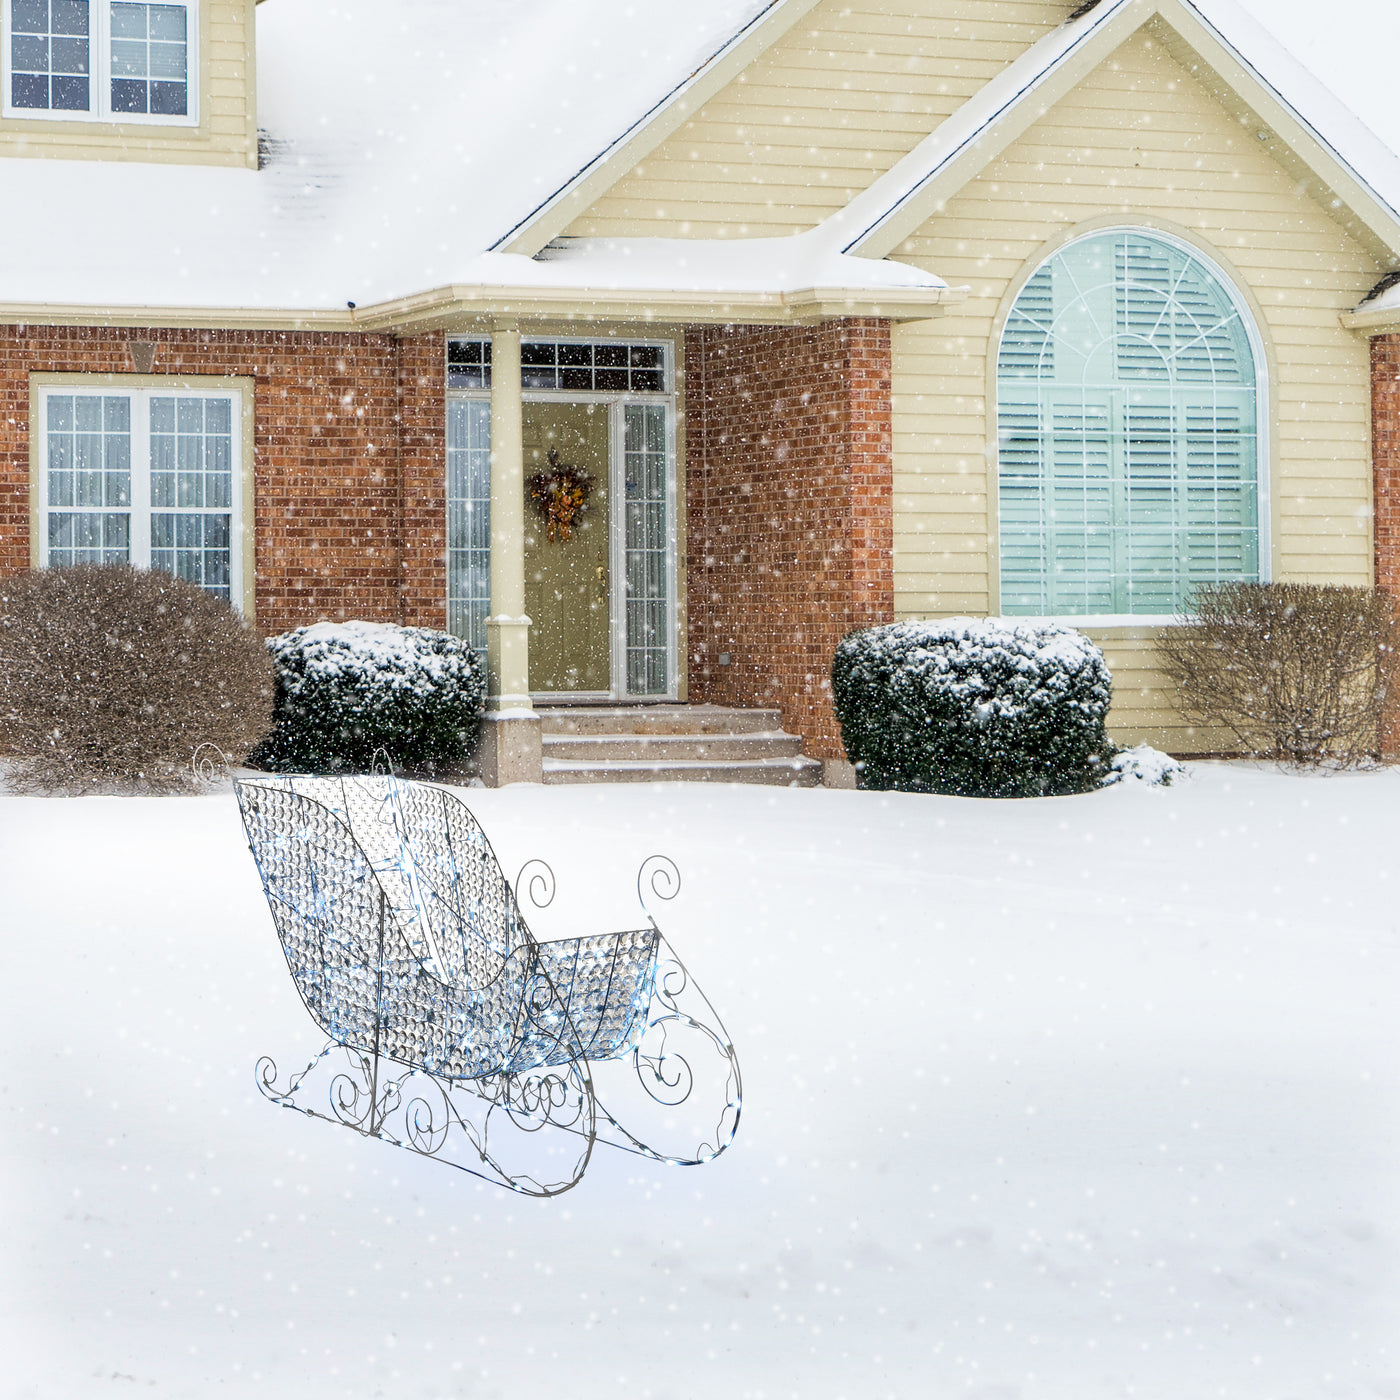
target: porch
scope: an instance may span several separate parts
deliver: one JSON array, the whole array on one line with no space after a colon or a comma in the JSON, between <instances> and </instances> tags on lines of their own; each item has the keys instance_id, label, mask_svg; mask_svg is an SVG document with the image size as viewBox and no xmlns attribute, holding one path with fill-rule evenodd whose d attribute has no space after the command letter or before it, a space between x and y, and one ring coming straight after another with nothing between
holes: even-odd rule
<instances>
[{"instance_id":1,"label":"porch","mask_svg":"<svg viewBox=\"0 0 1400 1400\"><path fill-rule=\"evenodd\" d=\"M687 326L643 336L603 326L590 337L553 335L515 320L494 320L488 336L449 336L446 350L448 627L483 648L489 666L489 696L481 749L481 773L488 784L655 778L800 783L850 780L829 700L829 659L845 631L893 619L889 323L852 318L808 326ZM577 498L552 511L548 491L562 482Z\"/></svg>"}]
</instances>

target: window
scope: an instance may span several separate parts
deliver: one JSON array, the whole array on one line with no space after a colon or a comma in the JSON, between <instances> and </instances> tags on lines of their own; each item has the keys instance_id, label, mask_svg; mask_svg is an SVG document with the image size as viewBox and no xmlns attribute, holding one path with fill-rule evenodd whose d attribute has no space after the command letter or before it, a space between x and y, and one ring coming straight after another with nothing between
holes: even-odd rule
<instances>
[{"instance_id":1,"label":"window","mask_svg":"<svg viewBox=\"0 0 1400 1400\"><path fill-rule=\"evenodd\" d=\"M1166 614L1180 611L1200 584L1260 578L1259 403L1252 325L1226 280L1196 252L1161 235L1117 229L1075 241L1035 272L1013 306L998 354L998 404L1001 606L1003 613L1054 615Z\"/></svg>"},{"instance_id":2,"label":"window","mask_svg":"<svg viewBox=\"0 0 1400 1400\"><path fill-rule=\"evenodd\" d=\"M452 399L448 405L448 629L484 655L490 596L490 401L479 399Z\"/></svg>"},{"instance_id":3,"label":"window","mask_svg":"<svg viewBox=\"0 0 1400 1400\"><path fill-rule=\"evenodd\" d=\"M624 533L626 585L625 605L626 679L627 692L632 695L665 695L668 689L669 623L669 546L667 520L668 473L667 414L662 404L625 404L623 457L625 510Z\"/></svg>"},{"instance_id":4,"label":"window","mask_svg":"<svg viewBox=\"0 0 1400 1400\"><path fill-rule=\"evenodd\" d=\"M5 50L8 65L5 96L5 115L119 121L189 122L195 118L191 56L195 51L193 32L196 8L191 0L178 0L174 3L131 3L127 0L2 0L6 19Z\"/></svg>"},{"instance_id":5,"label":"window","mask_svg":"<svg viewBox=\"0 0 1400 1400\"><path fill-rule=\"evenodd\" d=\"M665 354L662 346L619 342L524 341L521 352L523 388L591 392L662 392L666 391Z\"/></svg>"},{"instance_id":6,"label":"window","mask_svg":"<svg viewBox=\"0 0 1400 1400\"><path fill-rule=\"evenodd\" d=\"M236 605L242 604L240 394L187 390L96 388L64 385L41 390L40 496L42 561L47 565L128 562L136 566L165 569Z\"/></svg>"}]
</instances>

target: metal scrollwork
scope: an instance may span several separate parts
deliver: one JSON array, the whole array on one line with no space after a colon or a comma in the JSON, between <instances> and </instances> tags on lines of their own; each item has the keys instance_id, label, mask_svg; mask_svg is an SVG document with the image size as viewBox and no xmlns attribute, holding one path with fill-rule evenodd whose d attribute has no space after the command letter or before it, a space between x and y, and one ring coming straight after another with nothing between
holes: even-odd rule
<instances>
[{"instance_id":1,"label":"metal scrollwork","mask_svg":"<svg viewBox=\"0 0 1400 1400\"><path fill-rule=\"evenodd\" d=\"M518 898L523 891L536 910L543 910L552 904L556 891L556 879L553 869L543 859L531 858L521 868L517 876L515 887Z\"/></svg>"},{"instance_id":2,"label":"metal scrollwork","mask_svg":"<svg viewBox=\"0 0 1400 1400\"><path fill-rule=\"evenodd\" d=\"M193 776L197 782L210 786L232 779L232 769L227 755L216 744L206 741L198 745L192 755L190 767Z\"/></svg>"},{"instance_id":3,"label":"metal scrollwork","mask_svg":"<svg viewBox=\"0 0 1400 1400\"><path fill-rule=\"evenodd\" d=\"M663 855L655 854L644 859L639 869L637 879L638 898L643 909L649 916L652 912L649 900L667 902L673 900L679 893L681 882L679 869L671 859Z\"/></svg>"},{"instance_id":4,"label":"metal scrollwork","mask_svg":"<svg viewBox=\"0 0 1400 1400\"><path fill-rule=\"evenodd\" d=\"M578 1184L597 1141L675 1165L710 1161L732 1142L742 1104L737 1057L718 1017L657 927L539 943L521 915L517 894L543 909L554 899L555 875L543 861L526 862L512 892L476 819L454 794L439 788L372 774L357 778L267 777L235 784L245 826L295 984L309 1012L331 1038L322 1051L283 1086L269 1056L256 1063L257 1088L271 1101L534 1196L551 1196ZM637 881L640 899L670 901L681 888L675 863L657 855L644 862Z\"/></svg>"}]
</instances>

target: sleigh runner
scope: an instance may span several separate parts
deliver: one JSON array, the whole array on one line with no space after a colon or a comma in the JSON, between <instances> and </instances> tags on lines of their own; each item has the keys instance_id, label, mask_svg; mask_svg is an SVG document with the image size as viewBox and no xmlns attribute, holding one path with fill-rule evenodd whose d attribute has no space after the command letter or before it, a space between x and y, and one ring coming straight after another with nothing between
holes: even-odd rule
<instances>
[{"instance_id":1,"label":"sleigh runner","mask_svg":"<svg viewBox=\"0 0 1400 1400\"><path fill-rule=\"evenodd\" d=\"M385 777L268 777L236 784L244 825L298 993L329 1041L310 1063L283 1084L270 1057L257 1064L258 1088L276 1103L335 1122L530 1195L555 1195L580 1181L597 1141L669 1163L691 1165L711 1160L732 1142L741 1109L738 1061L721 1023L648 914L646 928L541 943L530 932L516 897L521 885L539 908L553 898L553 876L540 861L528 864L513 892L470 809L446 789ZM641 900L672 898L680 882L671 863L653 856L638 875Z\"/></svg>"}]
</instances>

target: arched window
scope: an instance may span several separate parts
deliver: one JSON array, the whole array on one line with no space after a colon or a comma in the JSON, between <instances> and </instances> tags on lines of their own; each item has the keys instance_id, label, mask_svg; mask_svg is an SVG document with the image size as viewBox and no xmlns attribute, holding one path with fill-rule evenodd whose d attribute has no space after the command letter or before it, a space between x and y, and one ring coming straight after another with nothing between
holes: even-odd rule
<instances>
[{"instance_id":1,"label":"arched window","mask_svg":"<svg viewBox=\"0 0 1400 1400\"><path fill-rule=\"evenodd\" d=\"M1016 300L1003 335L998 360L998 416L1001 602L1002 613L1052 615L1163 614L1179 611L1202 583L1259 578L1259 402L1256 359L1246 313L1220 275L1200 257L1174 241L1138 230L1115 230L1082 238L1061 250L1035 273Z\"/></svg>"}]
</instances>

